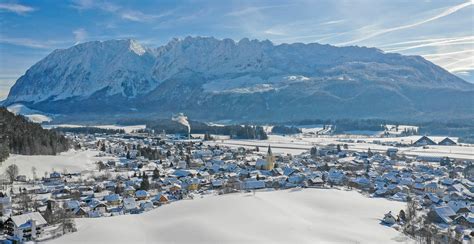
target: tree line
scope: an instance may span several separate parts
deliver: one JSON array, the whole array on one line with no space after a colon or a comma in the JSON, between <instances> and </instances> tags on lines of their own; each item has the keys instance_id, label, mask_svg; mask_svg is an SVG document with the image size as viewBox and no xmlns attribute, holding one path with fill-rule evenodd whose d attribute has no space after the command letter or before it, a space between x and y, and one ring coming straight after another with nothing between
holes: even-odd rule
<instances>
[{"instance_id":1,"label":"tree line","mask_svg":"<svg viewBox=\"0 0 474 244\"><path fill-rule=\"evenodd\" d=\"M0 161L6 160L10 153L26 155L54 155L69 149L69 140L59 133L57 132L44 129L38 124L29 121L24 117L20 115L16 115L10 112L6 108L2 107L0 109Z\"/></svg>"},{"instance_id":2,"label":"tree line","mask_svg":"<svg viewBox=\"0 0 474 244\"><path fill-rule=\"evenodd\" d=\"M196 121L190 121L191 129L191 133L208 134L228 135L232 138L245 139L258 139L263 140L267 139L267 135L264 130L262 126L246 125L221 125L223 126L208 125L208 124ZM188 134L187 127L176 122L171 120L164 119L160 119L152 122L148 122L146 126L148 130L153 130L157 134L163 131L167 133L174 134L178 133L181 134Z\"/></svg>"},{"instance_id":3,"label":"tree line","mask_svg":"<svg viewBox=\"0 0 474 244\"><path fill-rule=\"evenodd\" d=\"M57 127L52 130L65 133L67 132L77 134L105 134L109 135L114 134L124 134L126 130L120 129L111 129L94 127L90 127L86 126L87 127Z\"/></svg>"}]
</instances>

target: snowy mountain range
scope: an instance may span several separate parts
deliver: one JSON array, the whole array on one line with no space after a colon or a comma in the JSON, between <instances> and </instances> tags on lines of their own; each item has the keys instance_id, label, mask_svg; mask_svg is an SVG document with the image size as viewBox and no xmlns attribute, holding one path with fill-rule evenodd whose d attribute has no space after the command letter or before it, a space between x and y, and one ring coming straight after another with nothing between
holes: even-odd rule
<instances>
[{"instance_id":1,"label":"snowy mountain range","mask_svg":"<svg viewBox=\"0 0 474 244\"><path fill-rule=\"evenodd\" d=\"M219 40L211 37L189 37L182 39L174 39L167 44L157 48L147 48L132 40L95 41L76 45L65 50L56 50L33 66L16 81L3 105L20 104L48 113L63 114L103 114L135 116L168 116L173 113L183 112L195 119L270 120L291 120L317 118L327 118L446 119L446 115L458 118L474 118L474 86L419 56L405 56L394 53L385 53L375 48L357 47L337 47L329 45L296 43L275 45L269 41L243 39L237 42L230 39Z\"/></svg>"}]
</instances>

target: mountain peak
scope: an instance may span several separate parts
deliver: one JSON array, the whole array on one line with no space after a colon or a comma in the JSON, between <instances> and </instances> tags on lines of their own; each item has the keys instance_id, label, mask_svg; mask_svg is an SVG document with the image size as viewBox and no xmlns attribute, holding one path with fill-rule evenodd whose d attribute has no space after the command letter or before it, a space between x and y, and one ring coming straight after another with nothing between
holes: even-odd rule
<instances>
[{"instance_id":1,"label":"mountain peak","mask_svg":"<svg viewBox=\"0 0 474 244\"><path fill-rule=\"evenodd\" d=\"M308 104L315 102L320 105L313 111L325 111L324 105L335 108L332 103L341 105L347 101L352 101L351 106L361 106L362 101L366 102L381 94L380 99L392 99L387 107L380 108L381 113L391 110L390 103L399 103L406 107L415 106L414 91L444 91L432 95L438 97L449 89L450 95L474 90L473 86L435 65L421 58L390 53L384 53L377 49L353 46L347 47L337 47L329 45L296 43L275 45L269 40L260 41L244 38L236 42L231 39L217 39L213 37L189 36L182 39L174 38L165 45L151 50L132 39L86 42L67 49L55 51L29 69L13 86L5 104L25 102L33 109L38 104L59 104L63 101L73 101L80 104L91 99L117 99L131 106L133 100L139 105L140 98L151 103L140 104L147 111L155 100L157 109L174 108L191 108L202 110L195 104L204 104L219 111L219 106L253 106L243 100L252 101L256 104L279 103L285 114L292 112L284 110L286 105L281 101L295 101L294 106L299 106L298 101ZM352 113L360 113L360 107L354 107ZM426 109L410 107L411 112ZM220 113L228 116L228 111Z\"/></svg>"},{"instance_id":2,"label":"mountain peak","mask_svg":"<svg viewBox=\"0 0 474 244\"><path fill-rule=\"evenodd\" d=\"M132 51L138 55L140 56L144 54L146 51L144 47L139 44L136 40L130 39L132 40L129 40L130 45L129 46L131 51Z\"/></svg>"}]
</instances>

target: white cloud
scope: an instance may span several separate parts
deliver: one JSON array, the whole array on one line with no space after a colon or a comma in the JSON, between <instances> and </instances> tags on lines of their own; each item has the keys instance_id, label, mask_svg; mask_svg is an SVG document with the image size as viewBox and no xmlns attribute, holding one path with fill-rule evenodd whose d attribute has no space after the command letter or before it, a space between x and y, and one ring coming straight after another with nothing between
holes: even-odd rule
<instances>
[{"instance_id":1,"label":"white cloud","mask_svg":"<svg viewBox=\"0 0 474 244\"><path fill-rule=\"evenodd\" d=\"M25 14L36 10L32 7L24 5L12 3L0 3L0 10L2 11L6 11L13 12L17 14Z\"/></svg>"},{"instance_id":2,"label":"white cloud","mask_svg":"<svg viewBox=\"0 0 474 244\"><path fill-rule=\"evenodd\" d=\"M284 4L282 5L278 5L260 6L253 6L237 10L228 13L225 15L232 16L240 16L247 15L260 12L262 10L272 9L277 8L279 8L291 6L294 4Z\"/></svg>"},{"instance_id":3,"label":"white cloud","mask_svg":"<svg viewBox=\"0 0 474 244\"><path fill-rule=\"evenodd\" d=\"M40 49L52 49L57 48L61 46L68 45L70 44L70 41L66 41L48 40L45 41L26 38L8 37L4 36L0 36L0 43L26 47Z\"/></svg>"},{"instance_id":4,"label":"white cloud","mask_svg":"<svg viewBox=\"0 0 474 244\"><path fill-rule=\"evenodd\" d=\"M82 42L86 39L88 35L85 29L84 28L80 28L73 31L75 41L75 45Z\"/></svg>"},{"instance_id":5,"label":"white cloud","mask_svg":"<svg viewBox=\"0 0 474 244\"><path fill-rule=\"evenodd\" d=\"M50 47L46 44L45 43L30 39L26 38L16 38L4 37L0 37L0 43L15 45L28 47L33 48L40 48L45 49Z\"/></svg>"},{"instance_id":6,"label":"white cloud","mask_svg":"<svg viewBox=\"0 0 474 244\"><path fill-rule=\"evenodd\" d=\"M143 12L138 10L128 9L110 2L104 1L82 0L76 0L72 6L72 7L77 9L81 11L89 9L98 9L106 12L111 13L116 15L122 19L130 21L139 22L147 22L159 18L166 16L171 14L171 12L167 12L162 14L147 14Z\"/></svg>"},{"instance_id":7,"label":"white cloud","mask_svg":"<svg viewBox=\"0 0 474 244\"><path fill-rule=\"evenodd\" d=\"M433 41L427 40L427 42L425 43L420 44L416 45L409 45L407 46L388 49L384 49L387 51L392 52L397 52L410 50L428 47L452 46L457 45L465 45L474 44L474 36L467 36L465 37L447 38L443 40L439 41Z\"/></svg>"},{"instance_id":8,"label":"white cloud","mask_svg":"<svg viewBox=\"0 0 474 244\"><path fill-rule=\"evenodd\" d=\"M332 25L342 23L346 21L345 19L339 19L341 20L336 20L328 21L318 24L320 25Z\"/></svg>"},{"instance_id":9,"label":"white cloud","mask_svg":"<svg viewBox=\"0 0 474 244\"><path fill-rule=\"evenodd\" d=\"M469 49L471 50L465 50L450 52L440 53L430 54L422 55L426 58L430 58L433 59L440 58L448 56L456 55L457 54L461 54L472 53L471 57L472 56L474 56L474 49Z\"/></svg>"},{"instance_id":10,"label":"white cloud","mask_svg":"<svg viewBox=\"0 0 474 244\"><path fill-rule=\"evenodd\" d=\"M470 1L451 7L436 15L430 18L426 19L410 24L395 27L384 29L378 30L374 32L366 34L362 37L357 39L342 43L337 44L339 45L347 45L356 43L367 40L380 35L396 31L401 30L412 28L432 21L445 17L454 13L466 7L470 6L474 4L474 1L470 0Z\"/></svg>"}]
</instances>

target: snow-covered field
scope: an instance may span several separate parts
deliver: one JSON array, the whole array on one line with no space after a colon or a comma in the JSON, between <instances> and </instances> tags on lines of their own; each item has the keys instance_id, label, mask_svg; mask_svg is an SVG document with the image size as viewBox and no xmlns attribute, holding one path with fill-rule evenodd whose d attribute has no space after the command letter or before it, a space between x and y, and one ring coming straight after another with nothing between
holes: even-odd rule
<instances>
[{"instance_id":1,"label":"snow-covered field","mask_svg":"<svg viewBox=\"0 0 474 244\"><path fill-rule=\"evenodd\" d=\"M77 219L78 232L66 235L57 239L50 241L50 243L395 243L406 242L408 239L392 228L380 224L380 220L387 211L397 212L405 207L405 203L390 201L379 198L374 199L366 197L354 191L349 191L322 189L291 189L293 190L258 192L254 195L250 193L241 193L179 201L139 215L129 215L114 217L91 219Z\"/></svg>"},{"instance_id":2,"label":"snow-covered field","mask_svg":"<svg viewBox=\"0 0 474 244\"><path fill-rule=\"evenodd\" d=\"M387 138L382 138L363 136L345 135L310 137L304 137L300 135L292 136L269 135L269 140L217 140L214 142L206 142L212 144L224 145L232 147L240 147L255 148L256 146L265 147L271 144L273 152L280 153L285 153L298 154L307 151L313 146L333 144L341 144L345 143L349 145L349 150L361 151L365 151L369 148L374 151L384 152L393 146L377 144L374 141L385 142L398 142L404 144L410 144L420 138L420 136L414 136ZM428 146L428 148L408 146L399 148L399 153L409 156L435 156L440 157L447 156L452 158L474 160L474 145L467 145L445 146ZM435 136L430 138L437 142L445 138ZM353 142L347 142L350 138ZM458 138L451 138L456 141Z\"/></svg>"},{"instance_id":3,"label":"snow-covered field","mask_svg":"<svg viewBox=\"0 0 474 244\"><path fill-rule=\"evenodd\" d=\"M141 129L145 129L146 127L146 125L133 125L129 126L113 125L92 125L89 127L93 127L105 129L123 129L126 133L130 133L135 130ZM60 127L74 128L85 127L85 125L65 124L59 124L55 125L43 125L43 128L48 129L50 129Z\"/></svg>"},{"instance_id":4,"label":"snow-covered field","mask_svg":"<svg viewBox=\"0 0 474 244\"><path fill-rule=\"evenodd\" d=\"M71 150L55 156L49 155L37 155L33 156L19 155L12 155L0 165L0 174L2 174L9 165L16 164L19 168L19 174L25 175L29 178L32 178L32 166L36 167L37 171L37 177L43 177L45 172L51 173L53 169L61 173L65 171L70 173L93 169L96 167L95 162L102 160L110 159L110 157L95 157L98 155L98 151L91 150L83 151L77 151Z\"/></svg>"}]
</instances>

